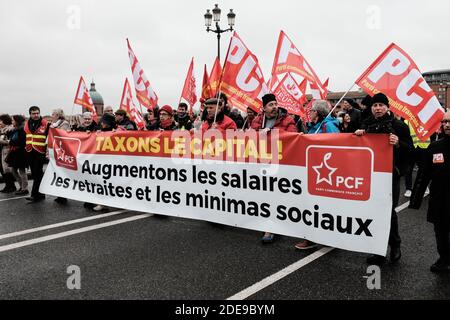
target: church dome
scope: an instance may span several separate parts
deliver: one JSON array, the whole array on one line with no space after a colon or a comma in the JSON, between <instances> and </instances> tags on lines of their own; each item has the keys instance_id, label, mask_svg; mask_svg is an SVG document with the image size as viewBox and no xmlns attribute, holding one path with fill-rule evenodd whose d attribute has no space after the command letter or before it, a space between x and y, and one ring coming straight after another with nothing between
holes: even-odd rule
<instances>
[{"instance_id":1,"label":"church dome","mask_svg":"<svg viewBox=\"0 0 450 320\"><path fill-rule=\"evenodd\" d=\"M89 89L89 93L93 102L93 103L95 106L99 105L103 106L104 104L102 96L97 92L95 86L95 84L92 80L90 91Z\"/></svg>"}]
</instances>

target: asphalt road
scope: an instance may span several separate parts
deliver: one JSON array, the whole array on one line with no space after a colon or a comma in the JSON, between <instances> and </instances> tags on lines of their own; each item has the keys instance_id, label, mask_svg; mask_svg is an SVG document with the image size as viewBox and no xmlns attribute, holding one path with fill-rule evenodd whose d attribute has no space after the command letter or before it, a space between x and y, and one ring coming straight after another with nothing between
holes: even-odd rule
<instances>
[{"instance_id":1,"label":"asphalt road","mask_svg":"<svg viewBox=\"0 0 450 320\"><path fill-rule=\"evenodd\" d=\"M107 216L85 209L81 203L69 200L66 205L57 204L51 196L41 203L29 204L22 198L15 200L13 195L0 194L0 299L185 299L194 300L227 299L252 286L251 293L237 295L246 299L291 300L330 299L348 300L371 299L450 299L450 275L431 274L429 267L437 258L432 225L426 222L427 199L419 211L404 209L399 214L400 233L402 237L402 258L397 265L386 264L381 269L380 289L368 289L366 255L337 249L333 249L276 281L272 279L279 271L299 261L308 262L314 254L324 253L324 247L302 252L294 249L296 239L279 236L273 244L264 245L259 242L261 232L216 225L206 222L175 218L165 218L127 211ZM67 282L72 273L67 271L69 266L79 266L81 289L68 289ZM57 224L52 228L21 234L11 233ZM268 277L269 285L254 285ZM72 220L90 218L94 219L65 224ZM404 203L408 200L402 197L400 203Z\"/></svg>"}]
</instances>

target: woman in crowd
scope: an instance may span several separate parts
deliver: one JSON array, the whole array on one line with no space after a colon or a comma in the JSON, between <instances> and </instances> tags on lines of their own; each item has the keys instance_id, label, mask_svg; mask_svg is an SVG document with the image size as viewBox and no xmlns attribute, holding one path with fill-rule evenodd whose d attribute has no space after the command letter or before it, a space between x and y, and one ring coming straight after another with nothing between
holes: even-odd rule
<instances>
[{"instance_id":1,"label":"woman in crowd","mask_svg":"<svg viewBox=\"0 0 450 320\"><path fill-rule=\"evenodd\" d=\"M14 115L12 118L12 122L14 129L8 136L9 138L9 147L10 149L7 160L9 165L12 169L12 173L18 182L20 187L18 191L16 191L15 195L26 195L29 193L28 188L28 179L26 171L26 153L25 149L26 141L26 134L24 130L25 118L20 115Z\"/></svg>"}]
</instances>

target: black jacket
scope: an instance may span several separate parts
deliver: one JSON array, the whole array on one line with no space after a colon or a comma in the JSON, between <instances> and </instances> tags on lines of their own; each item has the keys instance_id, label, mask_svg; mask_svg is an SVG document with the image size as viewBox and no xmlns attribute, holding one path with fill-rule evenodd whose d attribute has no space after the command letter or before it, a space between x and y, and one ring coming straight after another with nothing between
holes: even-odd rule
<instances>
[{"instance_id":1,"label":"black jacket","mask_svg":"<svg viewBox=\"0 0 450 320\"><path fill-rule=\"evenodd\" d=\"M136 130L138 129L136 123L132 121L127 117L126 117L119 123L117 123L117 126L120 127L125 130Z\"/></svg>"},{"instance_id":2,"label":"black jacket","mask_svg":"<svg viewBox=\"0 0 450 320\"><path fill-rule=\"evenodd\" d=\"M94 132L100 129L99 127L95 121L91 121L93 122L87 127L83 126L79 126L76 131L84 132L91 131L89 132Z\"/></svg>"},{"instance_id":3,"label":"black jacket","mask_svg":"<svg viewBox=\"0 0 450 320\"><path fill-rule=\"evenodd\" d=\"M418 209L420 208L425 191L431 180L430 191L430 195L427 218L428 222L443 224L450 228L450 136L446 136L441 140L433 142L428 147L425 160L423 166L419 171L416 179L411 198L409 208Z\"/></svg>"},{"instance_id":4,"label":"black jacket","mask_svg":"<svg viewBox=\"0 0 450 320\"><path fill-rule=\"evenodd\" d=\"M193 126L189 116L188 114L184 114L186 115L184 117L180 117L177 115L176 114L174 118L178 125L177 129L182 130L191 130Z\"/></svg>"},{"instance_id":5,"label":"black jacket","mask_svg":"<svg viewBox=\"0 0 450 320\"><path fill-rule=\"evenodd\" d=\"M348 132L355 132L361 125L362 112L359 110L355 108L351 108L353 109L347 111L350 116L351 121L350 122L347 133Z\"/></svg>"},{"instance_id":6,"label":"black jacket","mask_svg":"<svg viewBox=\"0 0 450 320\"><path fill-rule=\"evenodd\" d=\"M360 127L368 133L383 133L387 134L392 133L399 137L399 147L394 147L393 160L394 160L393 175L398 177L404 175L407 170L411 157L414 152L414 147L408 126L403 122L396 119L393 115L388 112L382 118L376 119L373 115L367 119Z\"/></svg>"}]
</instances>

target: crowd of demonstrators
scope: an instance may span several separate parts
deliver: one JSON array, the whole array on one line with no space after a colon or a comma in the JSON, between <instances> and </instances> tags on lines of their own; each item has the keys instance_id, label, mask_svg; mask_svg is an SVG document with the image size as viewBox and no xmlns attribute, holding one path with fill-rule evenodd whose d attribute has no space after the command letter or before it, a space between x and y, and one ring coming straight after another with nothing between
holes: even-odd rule
<instances>
[{"instance_id":1,"label":"crowd of demonstrators","mask_svg":"<svg viewBox=\"0 0 450 320\"><path fill-rule=\"evenodd\" d=\"M443 138L437 141L433 141L425 152L422 165L419 169L409 206L410 208L419 209L421 205L424 194L430 182L430 196L427 215L427 221L433 224L439 258L429 269L433 272L444 272L448 273L450 270L450 222L450 155L450 111L446 111L442 123Z\"/></svg>"},{"instance_id":2,"label":"crowd of demonstrators","mask_svg":"<svg viewBox=\"0 0 450 320\"><path fill-rule=\"evenodd\" d=\"M391 224L388 244L390 248L390 258L391 262L395 262L399 260L401 256L400 246L401 242L398 225L398 218L395 209L398 205L400 193L400 177L405 174L408 164L409 158L413 152L413 144L408 127L404 122L395 118L389 110L389 102L387 97L382 93L378 93L371 98L372 110L372 115L362 124L360 129L355 132L356 136L361 136L367 133L389 134L389 143L394 146L393 159L392 190L392 199ZM386 257L378 255L372 255L367 258L367 263L379 265L385 262Z\"/></svg>"},{"instance_id":3,"label":"crowd of demonstrators","mask_svg":"<svg viewBox=\"0 0 450 320\"><path fill-rule=\"evenodd\" d=\"M431 180L428 221L434 223L439 259L432 267L432 271L449 270L449 259L450 193L445 182L450 178L449 167L450 162L440 161L439 155L444 159L450 158L450 112L446 113L442 125L444 130L433 135L430 141L420 142L408 122L400 120L390 111L388 98L382 93L365 97L360 105L351 99L347 99L330 111L330 104L324 100L313 101L309 116L310 122L304 124L301 117L288 114L284 108L279 107L275 95L270 93L263 96L261 113L257 113L248 107L245 119L237 109L230 109L226 94L222 94L206 99L202 104L200 115L188 112L188 104L180 103L175 111L170 105L148 109L144 116L145 124L144 130L150 131L197 130L205 132L216 128L223 133L227 130L252 130L268 132L274 129L302 134L345 133L353 133L359 137L367 133L389 134L389 142L393 147L392 204L389 242L391 262L397 262L401 257L401 241L396 210L400 194L400 177L405 176L406 190L405 196L409 196L412 189L412 171L415 163L419 164L419 171L411 199L411 207L418 208L428 184ZM33 180L31 196L26 199L33 203L45 199L45 195L39 193L39 186L42 179L46 152L48 130L52 128L70 131L70 126L61 109L52 110L51 123L42 118L38 106L29 107L29 119L19 116L0 115L0 145L2 152L0 169L6 186L1 192L15 192L24 195L29 194L26 167L30 167ZM106 106L98 124L94 120L91 112L82 113L82 123L71 130L90 133L122 130L138 130L137 126L130 118L126 111L120 109L114 112L112 106ZM304 239L294 245L296 249L308 249L318 246L315 242ZM384 256L372 255L366 259L369 264L382 264L388 259ZM272 243L276 235L266 231L261 238L263 243ZM105 206L85 203L85 207L98 211L104 210ZM65 203L66 199L57 197L56 202ZM16 191L15 179L19 185L20 190Z\"/></svg>"}]
</instances>

